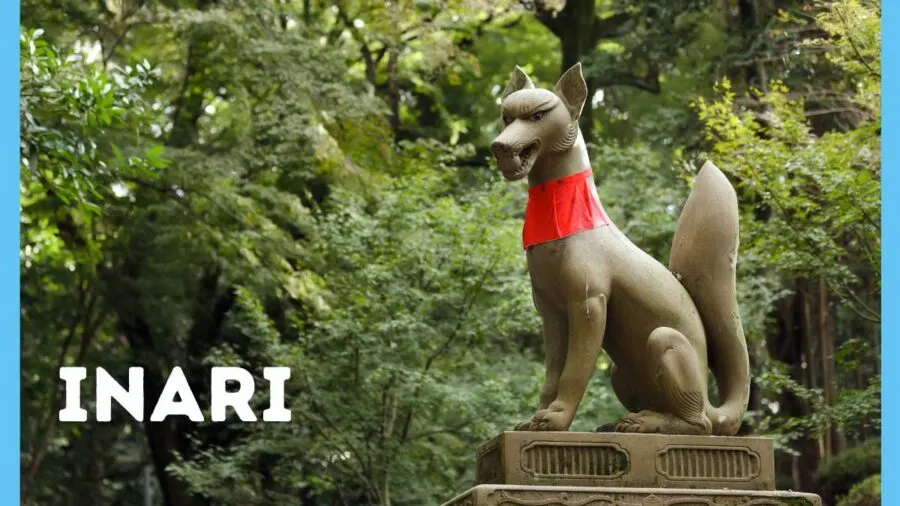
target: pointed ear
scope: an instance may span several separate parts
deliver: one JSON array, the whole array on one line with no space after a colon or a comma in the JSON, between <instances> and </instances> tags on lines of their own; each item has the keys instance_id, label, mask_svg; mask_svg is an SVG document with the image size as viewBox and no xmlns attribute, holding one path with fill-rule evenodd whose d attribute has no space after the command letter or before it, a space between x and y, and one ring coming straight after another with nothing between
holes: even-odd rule
<instances>
[{"instance_id":1,"label":"pointed ear","mask_svg":"<svg viewBox=\"0 0 900 506\"><path fill-rule=\"evenodd\" d=\"M574 65L563 74L556 85L554 91L563 101L569 110L573 120L578 120L580 116L586 101L588 91L586 83L583 76L581 62Z\"/></svg>"},{"instance_id":2,"label":"pointed ear","mask_svg":"<svg viewBox=\"0 0 900 506\"><path fill-rule=\"evenodd\" d=\"M503 100L509 95L522 89L531 89L535 88L534 84L525 72L517 65L511 74L509 82L501 94L501 100Z\"/></svg>"}]
</instances>

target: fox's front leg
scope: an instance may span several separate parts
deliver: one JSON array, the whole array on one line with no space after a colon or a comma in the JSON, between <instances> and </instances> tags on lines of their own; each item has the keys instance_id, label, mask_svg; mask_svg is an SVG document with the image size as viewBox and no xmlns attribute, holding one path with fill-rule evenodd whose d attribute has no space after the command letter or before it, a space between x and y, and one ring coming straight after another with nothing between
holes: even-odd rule
<instances>
[{"instance_id":1,"label":"fox's front leg","mask_svg":"<svg viewBox=\"0 0 900 506\"><path fill-rule=\"evenodd\" d=\"M541 409L546 409L557 397L559 382L567 357L569 324L567 313L546 303L540 295L535 294L535 304L542 318L545 361L545 376L539 399Z\"/></svg>"},{"instance_id":2,"label":"fox's front leg","mask_svg":"<svg viewBox=\"0 0 900 506\"><path fill-rule=\"evenodd\" d=\"M535 305L542 319L545 363L545 374L539 400L541 410L547 409L557 396L559 382L566 360L569 326L567 313L554 307L543 299L536 291L533 296ZM533 420L528 420L517 425L516 430L531 430Z\"/></svg>"},{"instance_id":3,"label":"fox's front leg","mask_svg":"<svg viewBox=\"0 0 900 506\"><path fill-rule=\"evenodd\" d=\"M596 368L596 363L601 353L606 324L607 312L606 297L602 294L571 302L567 306L567 313L569 330L565 364L558 382L556 398L546 408L539 411L533 418L530 430L551 431L566 431L571 424L588 385L591 376Z\"/></svg>"}]
</instances>

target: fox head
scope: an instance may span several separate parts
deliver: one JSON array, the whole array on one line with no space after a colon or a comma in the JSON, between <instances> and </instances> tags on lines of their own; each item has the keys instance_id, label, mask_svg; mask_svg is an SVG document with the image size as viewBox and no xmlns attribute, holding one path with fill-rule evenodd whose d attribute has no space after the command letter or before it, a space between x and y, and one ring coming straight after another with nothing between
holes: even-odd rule
<instances>
[{"instance_id":1,"label":"fox head","mask_svg":"<svg viewBox=\"0 0 900 506\"><path fill-rule=\"evenodd\" d=\"M516 66L501 96L501 132L491 145L491 150L497 160L500 171L507 180L515 181L527 176L535 166L535 162L549 155L565 152L574 146L580 135L578 121L587 97L587 86L583 76L581 64L577 63L562 75L552 91L535 87L532 81L520 67Z\"/></svg>"}]
</instances>

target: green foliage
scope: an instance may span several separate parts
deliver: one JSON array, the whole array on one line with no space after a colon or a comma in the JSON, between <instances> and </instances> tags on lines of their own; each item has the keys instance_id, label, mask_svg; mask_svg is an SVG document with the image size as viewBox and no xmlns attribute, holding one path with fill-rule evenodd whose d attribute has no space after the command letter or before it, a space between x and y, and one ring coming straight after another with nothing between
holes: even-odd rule
<instances>
[{"instance_id":1,"label":"green foliage","mask_svg":"<svg viewBox=\"0 0 900 506\"><path fill-rule=\"evenodd\" d=\"M440 168L428 171L403 169L404 175L369 185L365 194L337 189L321 213L315 244L309 254L314 264L306 284L321 287L310 323L295 328L296 337L278 339L260 306L241 310L256 323L239 325L249 336L271 336L262 347L275 364L289 366L298 378L288 395L296 420L291 426L274 426L253 436L242 448L208 453L198 461L186 463L177 471L201 492L223 504L240 504L266 497L272 500L304 483L319 497L346 496L410 505L441 502L451 490L462 489L471 477L475 446L528 415L540 383L536 365L515 353L515 337L538 328L521 259L517 221L503 217L510 198L495 178L462 194L448 193L454 181L453 172ZM263 488L258 481L242 481L242 489L223 489L217 484L231 476L254 472L251 466L260 453L277 456L274 482ZM420 161L400 157L400 165Z\"/></svg>"},{"instance_id":2,"label":"green foliage","mask_svg":"<svg viewBox=\"0 0 900 506\"><path fill-rule=\"evenodd\" d=\"M839 497L848 494L855 485L874 475L880 474L881 466L881 455L880 440L873 439L842 454L833 458L822 467L816 471L815 476L818 491L825 504L835 504ZM874 486L874 482L869 482L866 488ZM858 492L862 496L863 489Z\"/></svg>"},{"instance_id":3,"label":"green foliage","mask_svg":"<svg viewBox=\"0 0 900 506\"><path fill-rule=\"evenodd\" d=\"M853 486L847 496L840 499L836 506L881 506L881 475L877 474L867 478L861 482Z\"/></svg>"},{"instance_id":4,"label":"green foliage","mask_svg":"<svg viewBox=\"0 0 900 506\"><path fill-rule=\"evenodd\" d=\"M762 260L786 276L813 279L824 279L849 307L853 308L863 317L878 321L879 314L870 301L879 288L880 267L880 141L875 132L881 123L870 122L848 132L836 132L818 136L812 134L801 101L788 98L787 89L773 82L771 92L758 98L767 113L761 117L748 110L736 110L734 94L725 80L721 87L722 97L716 102L697 101L700 116L706 124L709 138L714 141L713 154L723 169L737 180L739 190L754 203L745 213L749 218L760 209L765 209L766 218L745 220L743 243L750 249L765 255ZM743 160L755 160L751 165Z\"/></svg>"},{"instance_id":5,"label":"green foliage","mask_svg":"<svg viewBox=\"0 0 900 506\"><path fill-rule=\"evenodd\" d=\"M771 362L765 371L757 376L757 384L769 393L789 392L808 404L810 413L804 416L786 418L778 416L777 411L764 417L760 422L760 429L765 432L773 431L789 441L801 437L819 438L833 426L849 437L856 438L863 429L880 431L881 383L880 376L871 377L866 388L842 388L834 402L826 403L821 389L809 389L794 379L777 362Z\"/></svg>"},{"instance_id":6,"label":"green foliage","mask_svg":"<svg viewBox=\"0 0 900 506\"><path fill-rule=\"evenodd\" d=\"M812 327L807 305L793 310L807 337L788 337L769 349L784 350L793 339L826 341L825 333L834 332L836 378L823 375L821 382L841 383L834 398L827 400L821 388L810 388L808 377L817 382L811 354L820 344L811 342L786 365L770 359L762 364L754 378L762 393L762 405L755 421L762 432L774 432L789 454L794 441L822 438L833 428L851 440L880 430L881 393L877 362L880 315L880 174L880 115L869 106L880 103L880 69L877 64L879 7L871 3L850 0L829 4L816 16L815 28L826 37L797 41L797 48L814 49L825 56L838 76L832 84L838 103L833 127L823 132L819 121L820 96L805 89L789 89L782 81L772 80L764 91L751 90L748 97L739 93L727 78L719 81L714 99L700 97L694 104L703 123L711 157L735 182L742 208L742 256L744 279L756 284L762 308L792 300L784 296L811 283L822 283L825 293L820 300L818 325ZM757 314L747 336L768 329L767 315ZM803 407L801 413L781 412L781 400ZM776 20L780 23L792 16L781 11ZM791 372L803 372L804 378L792 377ZM831 331L821 325L835 325Z\"/></svg>"},{"instance_id":7,"label":"green foliage","mask_svg":"<svg viewBox=\"0 0 900 506\"><path fill-rule=\"evenodd\" d=\"M828 48L825 54L828 61L842 70L845 77L845 89L853 104L861 109L867 117L880 117L881 101L881 7L880 2L869 0L843 0L834 3L816 17L817 24L828 34L827 38L814 39L807 42L811 47Z\"/></svg>"},{"instance_id":8,"label":"green foliage","mask_svg":"<svg viewBox=\"0 0 900 506\"><path fill-rule=\"evenodd\" d=\"M124 212L132 203L126 185L130 180L153 186L168 165L161 146L153 140L152 129L161 116L145 97L157 74L147 61L132 66L104 68L101 64L87 61L83 54L60 50L43 39L40 30L21 32L20 68L22 83L21 112L21 197L22 367L23 408L22 459L26 487L42 476L31 497L37 503L76 501L88 497L100 502L134 492L131 485L119 483L105 490L83 485L90 482L87 467L67 464L67 456L93 453L95 444L119 451L121 467L141 471L142 446L134 441L134 428L126 424L56 427L56 412L61 406L57 368L64 365L101 364L115 375L126 366L127 354L123 343L111 333L108 305L101 294L97 272L103 264L103 250L121 231L106 220L108 215ZM89 378L83 388L94 388Z\"/></svg>"},{"instance_id":9,"label":"green foliage","mask_svg":"<svg viewBox=\"0 0 900 506\"><path fill-rule=\"evenodd\" d=\"M559 76L559 41L534 18L520 13L518 17L505 22L488 25L481 36L474 41L471 51L479 64L466 72L460 72L460 83L441 85L444 107L460 122L462 134L459 140L471 142L477 146L487 146L499 132L499 113L498 100L515 65L520 65L532 78L537 86L552 88Z\"/></svg>"},{"instance_id":10,"label":"green foliage","mask_svg":"<svg viewBox=\"0 0 900 506\"><path fill-rule=\"evenodd\" d=\"M880 100L879 27L880 8L874 3L846 0L832 5L818 16L817 23L831 38L807 40L809 46L836 45L825 54L855 85L845 91L850 100L865 105L866 114L860 117L854 128L817 135L813 132L805 102L779 81L772 82L767 93L755 92L753 108L737 106L737 97L727 79L720 82L718 99L711 102L700 97L696 105L708 138L713 144L712 153L738 182L740 191L750 206L743 240L752 250L766 254L761 259L784 275L808 279L824 279L845 304L864 318L877 322L880 318L876 302L880 287L880 117L878 112Z\"/></svg>"},{"instance_id":11,"label":"green foliage","mask_svg":"<svg viewBox=\"0 0 900 506\"><path fill-rule=\"evenodd\" d=\"M597 169L598 176L598 194L610 216L630 239L661 262L667 263L672 238L680 209L687 195L687 189L678 176L676 161L657 152L647 145L619 145L610 142L595 146L592 155L592 162Z\"/></svg>"},{"instance_id":12,"label":"green foliage","mask_svg":"<svg viewBox=\"0 0 900 506\"><path fill-rule=\"evenodd\" d=\"M162 157L162 146L153 142L149 134L152 123L159 116L142 95L152 83L157 71L146 61L122 68L102 69L98 64L85 62L85 55L72 52L59 53L41 37L42 30L22 33L20 38L21 104L22 131L21 143L23 183L31 194L39 190L31 184L37 184L70 206L83 206L96 211L100 200L110 197L114 191L113 185L124 179L152 176L168 162ZM123 153L121 145L131 148Z\"/></svg>"}]
</instances>

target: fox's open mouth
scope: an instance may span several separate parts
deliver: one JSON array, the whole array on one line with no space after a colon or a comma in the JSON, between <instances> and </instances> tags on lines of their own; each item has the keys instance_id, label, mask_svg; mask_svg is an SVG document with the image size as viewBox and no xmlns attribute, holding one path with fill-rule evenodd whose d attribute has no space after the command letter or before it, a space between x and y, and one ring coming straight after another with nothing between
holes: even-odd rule
<instances>
[{"instance_id":1,"label":"fox's open mouth","mask_svg":"<svg viewBox=\"0 0 900 506\"><path fill-rule=\"evenodd\" d=\"M498 154L497 158L500 171L507 180L512 181L518 180L526 176L531 170L535 161L539 143L536 141L525 146L519 150L511 153Z\"/></svg>"},{"instance_id":2,"label":"fox's open mouth","mask_svg":"<svg viewBox=\"0 0 900 506\"><path fill-rule=\"evenodd\" d=\"M535 142L523 148L519 153L518 156L520 160L523 165L528 164L530 170L530 166L534 160L534 156L537 150L537 143Z\"/></svg>"}]
</instances>

